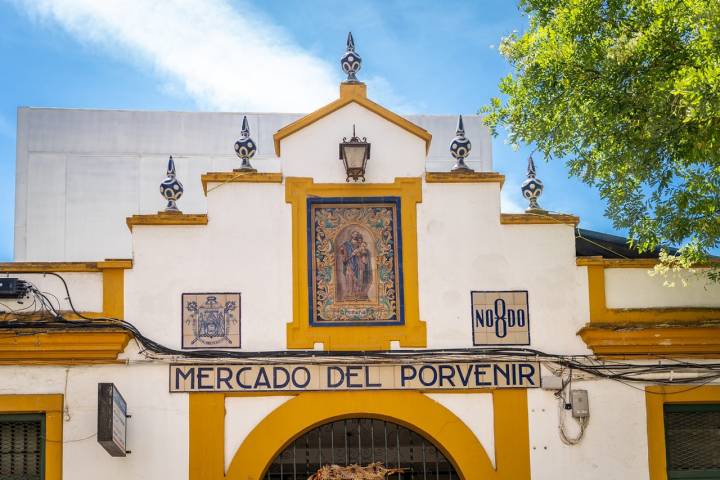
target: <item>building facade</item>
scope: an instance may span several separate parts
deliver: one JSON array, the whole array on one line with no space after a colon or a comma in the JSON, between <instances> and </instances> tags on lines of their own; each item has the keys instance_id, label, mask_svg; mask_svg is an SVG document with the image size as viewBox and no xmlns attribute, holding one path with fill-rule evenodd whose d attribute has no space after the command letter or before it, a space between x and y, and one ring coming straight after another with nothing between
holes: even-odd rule
<instances>
[{"instance_id":1,"label":"building facade","mask_svg":"<svg viewBox=\"0 0 720 480\"><path fill-rule=\"evenodd\" d=\"M475 117L448 129L448 118L401 117L369 99L364 84L352 78L340 85L339 99L307 115L253 116L231 135L240 118L207 114L20 110L18 142L17 262L0 264L2 276L19 281L5 290L0 321L0 477L11 479L123 479L168 478L195 480L305 479L325 465L401 468L396 479L619 479L718 478L720 395L717 360L720 356L720 287L705 282L702 272L676 272L688 286L668 289L663 278L647 274L657 260L627 253L610 238L577 229L578 217L546 212L534 204L527 214L501 213L500 194L505 176L492 170L489 134ZM364 178L351 179L345 165L365 154ZM542 188L533 168L523 188L532 200ZM175 152L158 196L158 183L168 155Z\"/></svg>"}]
</instances>

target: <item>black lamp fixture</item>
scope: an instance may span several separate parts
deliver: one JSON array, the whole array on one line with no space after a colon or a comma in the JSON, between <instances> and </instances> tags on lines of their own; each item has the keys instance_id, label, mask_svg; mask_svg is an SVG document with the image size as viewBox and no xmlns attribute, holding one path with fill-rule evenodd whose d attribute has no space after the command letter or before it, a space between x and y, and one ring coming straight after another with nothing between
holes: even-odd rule
<instances>
[{"instance_id":1,"label":"black lamp fixture","mask_svg":"<svg viewBox=\"0 0 720 480\"><path fill-rule=\"evenodd\" d=\"M353 136L348 140L345 136L339 146L339 158L343 161L347 176L346 181L348 183L351 177L355 182L360 178L364 183L366 166L367 162L370 157L370 148L371 144L367 142L366 137L360 138L356 136L355 129L355 125L353 125Z\"/></svg>"}]
</instances>

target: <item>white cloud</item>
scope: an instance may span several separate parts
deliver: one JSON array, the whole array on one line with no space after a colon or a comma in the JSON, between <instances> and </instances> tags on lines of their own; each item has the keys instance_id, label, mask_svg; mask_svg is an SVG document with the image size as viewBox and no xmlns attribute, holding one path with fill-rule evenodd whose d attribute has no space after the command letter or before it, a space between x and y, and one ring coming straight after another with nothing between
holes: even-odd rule
<instances>
[{"instance_id":1,"label":"white cloud","mask_svg":"<svg viewBox=\"0 0 720 480\"><path fill-rule=\"evenodd\" d=\"M172 85L176 83L203 108L223 110L302 112L311 111L336 98L340 75L339 66L317 58L293 44L285 32L266 19L253 14L251 8L235 9L225 0L14 0L17 6L36 19L58 24L80 41L99 46L116 56L141 65L149 64L166 79L160 79L158 88L168 90L168 78Z\"/></svg>"}]
</instances>

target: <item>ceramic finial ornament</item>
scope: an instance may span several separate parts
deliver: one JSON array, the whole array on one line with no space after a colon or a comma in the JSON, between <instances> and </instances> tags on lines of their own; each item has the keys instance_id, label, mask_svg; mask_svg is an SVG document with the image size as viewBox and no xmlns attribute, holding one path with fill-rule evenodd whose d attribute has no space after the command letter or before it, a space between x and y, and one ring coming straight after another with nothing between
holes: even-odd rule
<instances>
[{"instance_id":1,"label":"ceramic finial ornament","mask_svg":"<svg viewBox=\"0 0 720 480\"><path fill-rule=\"evenodd\" d=\"M354 39L350 31L347 38L347 45L345 54L341 58L341 66L343 70L347 75L346 83L359 83L356 74L361 68L362 63L362 59L355 51Z\"/></svg>"},{"instance_id":2,"label":"ceramic finial ornament","mask_svg":"<svg viewBox=\"0 0 720 480\"><path fill-rule=\"evenodd\" d=\"M471 143L465 136L464 126L462 117L460 114L458 121L456 132L456 136L451 140L450 149L451 155L456 159L456 163L451 170L453 172L473 172L473 170L465 164L465 159L469 156L471 149Z\"/></svg>"},{"instance_id":3,"label":"ceramic finial ornament","mask_svg":"<svg viewBox=\"0 0 720 480\"><path fill-rule=\"evenodd\" d=\"M250 136L250 130L248 121L246 116L243 117L241 132L241 137L235 142L234 147L236 154L242 161L241 167L233 171L240 171L255 172L256 170L250 163L250 159L254 156L257 151L257 146L253 139Z\"/></svg>"},{"instance_id":4,"label":"ceramic finial ornament","mask_svg":"<svg viewBox=\"0 0 720 480\"><path fill-rule=\"evenodd\" d=\"M532 155L528 158L527 175L527 179L522 183L521 190L523 195L529 202L529 206L526 210L527 213L546 213L548 212L539 206L538 199L542 195L544 187L543 182L536 178L536 168L533 160Z\"/></svg>"},{"instance_id":5,"label":"ceramic finial ornament","mask_svg":"<svg viewBox=\"0 0 720 480\"><path fill-rule=\"evenodd\" d=\"M182 195L184 191L182 184L177 180L176 175L175 164L172 156L170 156L168 161L167 176L160 185L160 193L168 202L164 212L171 213L181 213L177 206L177 201Z\"/></svg>"}]
</instances>

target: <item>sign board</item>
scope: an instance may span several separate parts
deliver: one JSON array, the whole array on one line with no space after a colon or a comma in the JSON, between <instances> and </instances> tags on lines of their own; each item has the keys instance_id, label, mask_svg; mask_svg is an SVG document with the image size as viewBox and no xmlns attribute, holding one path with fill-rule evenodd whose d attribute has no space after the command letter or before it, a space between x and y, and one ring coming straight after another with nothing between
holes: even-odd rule
<instances>
[{"instance_id":1,"label":"sign board","mask_svg":"<svg viewBox=\"0 0 720 480\"><path fill-rule=\"evenodd\" d=\"M98 420L97 437L98 443L103 446L110 455L116 457L122 457L126 456L126 432L127 410L126 402L113 383L98 383Z\"/></svg>"},{"instance_id":2,"label":"sign board","mask_svg":"<svg viewBox=\"0 0 720 480\"><path fill-rule=\"evenodd\" d=\"M528 291L471 291L471 306L473 345L477 346L492 345L530 345Z\"/></svg>"},{"instance_id":3,"label":"sign board","mask_svg":"<svg viewBox=\"0 0 720 480\"><path fill-rule=\"evenodd\" d=\"M388 390L465 390L483 388L540 388L540 368L538 362L473 362L449 363L367 364L294 364L272 365L215 364L197 365L184 364L170 366L170 392L290 391Z\"/></svg>"}]
</instances>

